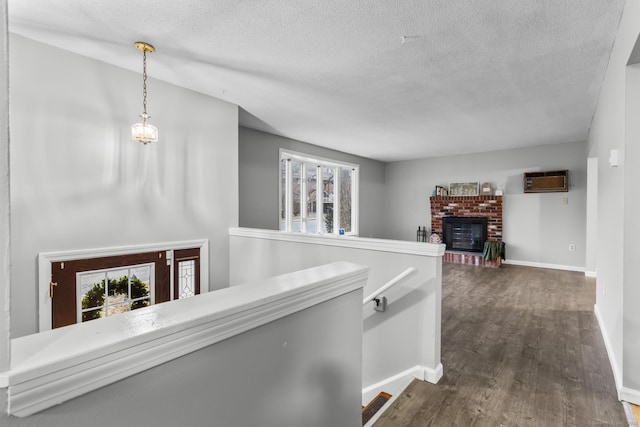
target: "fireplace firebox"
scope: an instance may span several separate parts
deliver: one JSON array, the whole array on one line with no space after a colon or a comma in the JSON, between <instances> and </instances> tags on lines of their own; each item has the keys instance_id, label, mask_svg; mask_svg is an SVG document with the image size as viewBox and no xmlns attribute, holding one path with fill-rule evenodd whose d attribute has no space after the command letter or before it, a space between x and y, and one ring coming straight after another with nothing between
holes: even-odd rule
<instances>
[{"instance_id":1,"label":"fireplace firebox","mask_svg":"<svg viewBox=\"0 0 640 427\"><path fill-rule=\"evenodd\" d=\"M443 241L446 245L446 250L453 250L473 252L483 252L484 244L487 239L487 217L443 217Z\"/></svg>"}]
</instances>

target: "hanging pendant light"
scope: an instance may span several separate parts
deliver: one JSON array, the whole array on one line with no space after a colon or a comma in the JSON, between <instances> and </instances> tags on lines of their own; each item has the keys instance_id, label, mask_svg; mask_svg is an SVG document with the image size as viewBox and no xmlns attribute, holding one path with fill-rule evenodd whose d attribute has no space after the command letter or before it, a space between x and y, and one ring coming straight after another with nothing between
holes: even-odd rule
<instances>
[{"instance_id":1,"label":"hanging pendant light","mask_svg":"<svg viewBox=\"0 0 640 427\"><path fill-rule=\"evenodd\" d=\"M143 52L143 112L140 116L142 117L142 123L137 123L132 126L132 138L137 141L141 142L145 145L150 142L156 142L158 139L158 129L147 122L150 117L147 113L147 89L146 84L147 80L146 63L146 56L147 52L154 52L155 48L151 45L145 42L135 42L134 46Z\"/></svg>"}]
</instances>

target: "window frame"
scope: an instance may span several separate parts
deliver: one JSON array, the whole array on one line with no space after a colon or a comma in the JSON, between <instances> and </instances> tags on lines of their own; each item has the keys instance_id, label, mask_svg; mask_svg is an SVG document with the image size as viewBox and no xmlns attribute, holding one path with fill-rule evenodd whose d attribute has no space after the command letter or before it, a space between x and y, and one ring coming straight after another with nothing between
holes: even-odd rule
<instances>
[{"instance_id":1,"label":"window frame","mask_svg":"<svg viewBox=\"0 0 640 427\"><path fill-rule=\"evenodd\" d=\"M335 160L280 148L278 162L278 229L283 232L325 235L339 235L340 226L339 222L340 216L340 169L351 169L351 231L344 231L344 235L358 236L359 230L359 164ZM294 209L292 197L293 191L292 161L297 161L301 163L300 180L300 197L306 194L307 182L307 164L317 165L318 169L316 176L316 214L320 217L324 209L324 204L322 187L323 177L322 171L325 167L333 168L334 175L333 192L333 209L334 227L331 233L323 231L323 227L318 219L318 226L315 232L308 232L306 219L307 211L307 203L301 203L300 210L301 210L300 231L293 231L293 225ZM282 177L283 167L285 172L285 182L283 186ZM282 218L283 200L284 200L285 219ZM283 187L285 192L283 196ZM284 230L282 226L284 222Z\"/></svg>"}]
</instances>

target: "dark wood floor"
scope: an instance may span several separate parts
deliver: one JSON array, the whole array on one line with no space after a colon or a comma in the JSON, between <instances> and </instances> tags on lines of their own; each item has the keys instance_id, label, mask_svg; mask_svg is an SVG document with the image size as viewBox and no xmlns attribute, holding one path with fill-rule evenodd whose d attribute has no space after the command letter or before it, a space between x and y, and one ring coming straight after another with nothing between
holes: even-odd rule
<instances>
[{"instance_id":1,"label":"dark wood floor","mask_svg":"<svg viewBox=\"0 0 640 427\"><path fill-rule=\"evenodd\" d=\"M613 376L593 310L595 299L595 281L580 273L506 265L498 269L449 264L443 264L442 339L442 361L445 374L437 385L415 380L373 426L624 426L628 425L622 404L617 400Z\"/></svg>"}]
</instances>

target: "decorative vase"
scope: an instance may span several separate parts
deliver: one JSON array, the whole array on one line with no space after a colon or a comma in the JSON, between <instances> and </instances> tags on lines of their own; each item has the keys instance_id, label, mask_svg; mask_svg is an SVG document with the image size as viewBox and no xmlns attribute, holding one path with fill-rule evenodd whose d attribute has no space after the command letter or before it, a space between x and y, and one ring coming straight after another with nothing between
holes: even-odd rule
<instances>
[{"instance_id":1,"label":"decorative vase","mask_svg":"<svg viewBox=\"0 0 640 427\"><path fill-rule=\"evenodd\" d=\"M432 233L428 242L436 244L442 243L442 240L439 234L435 233Z\"/></svg>"}]
</instances>

